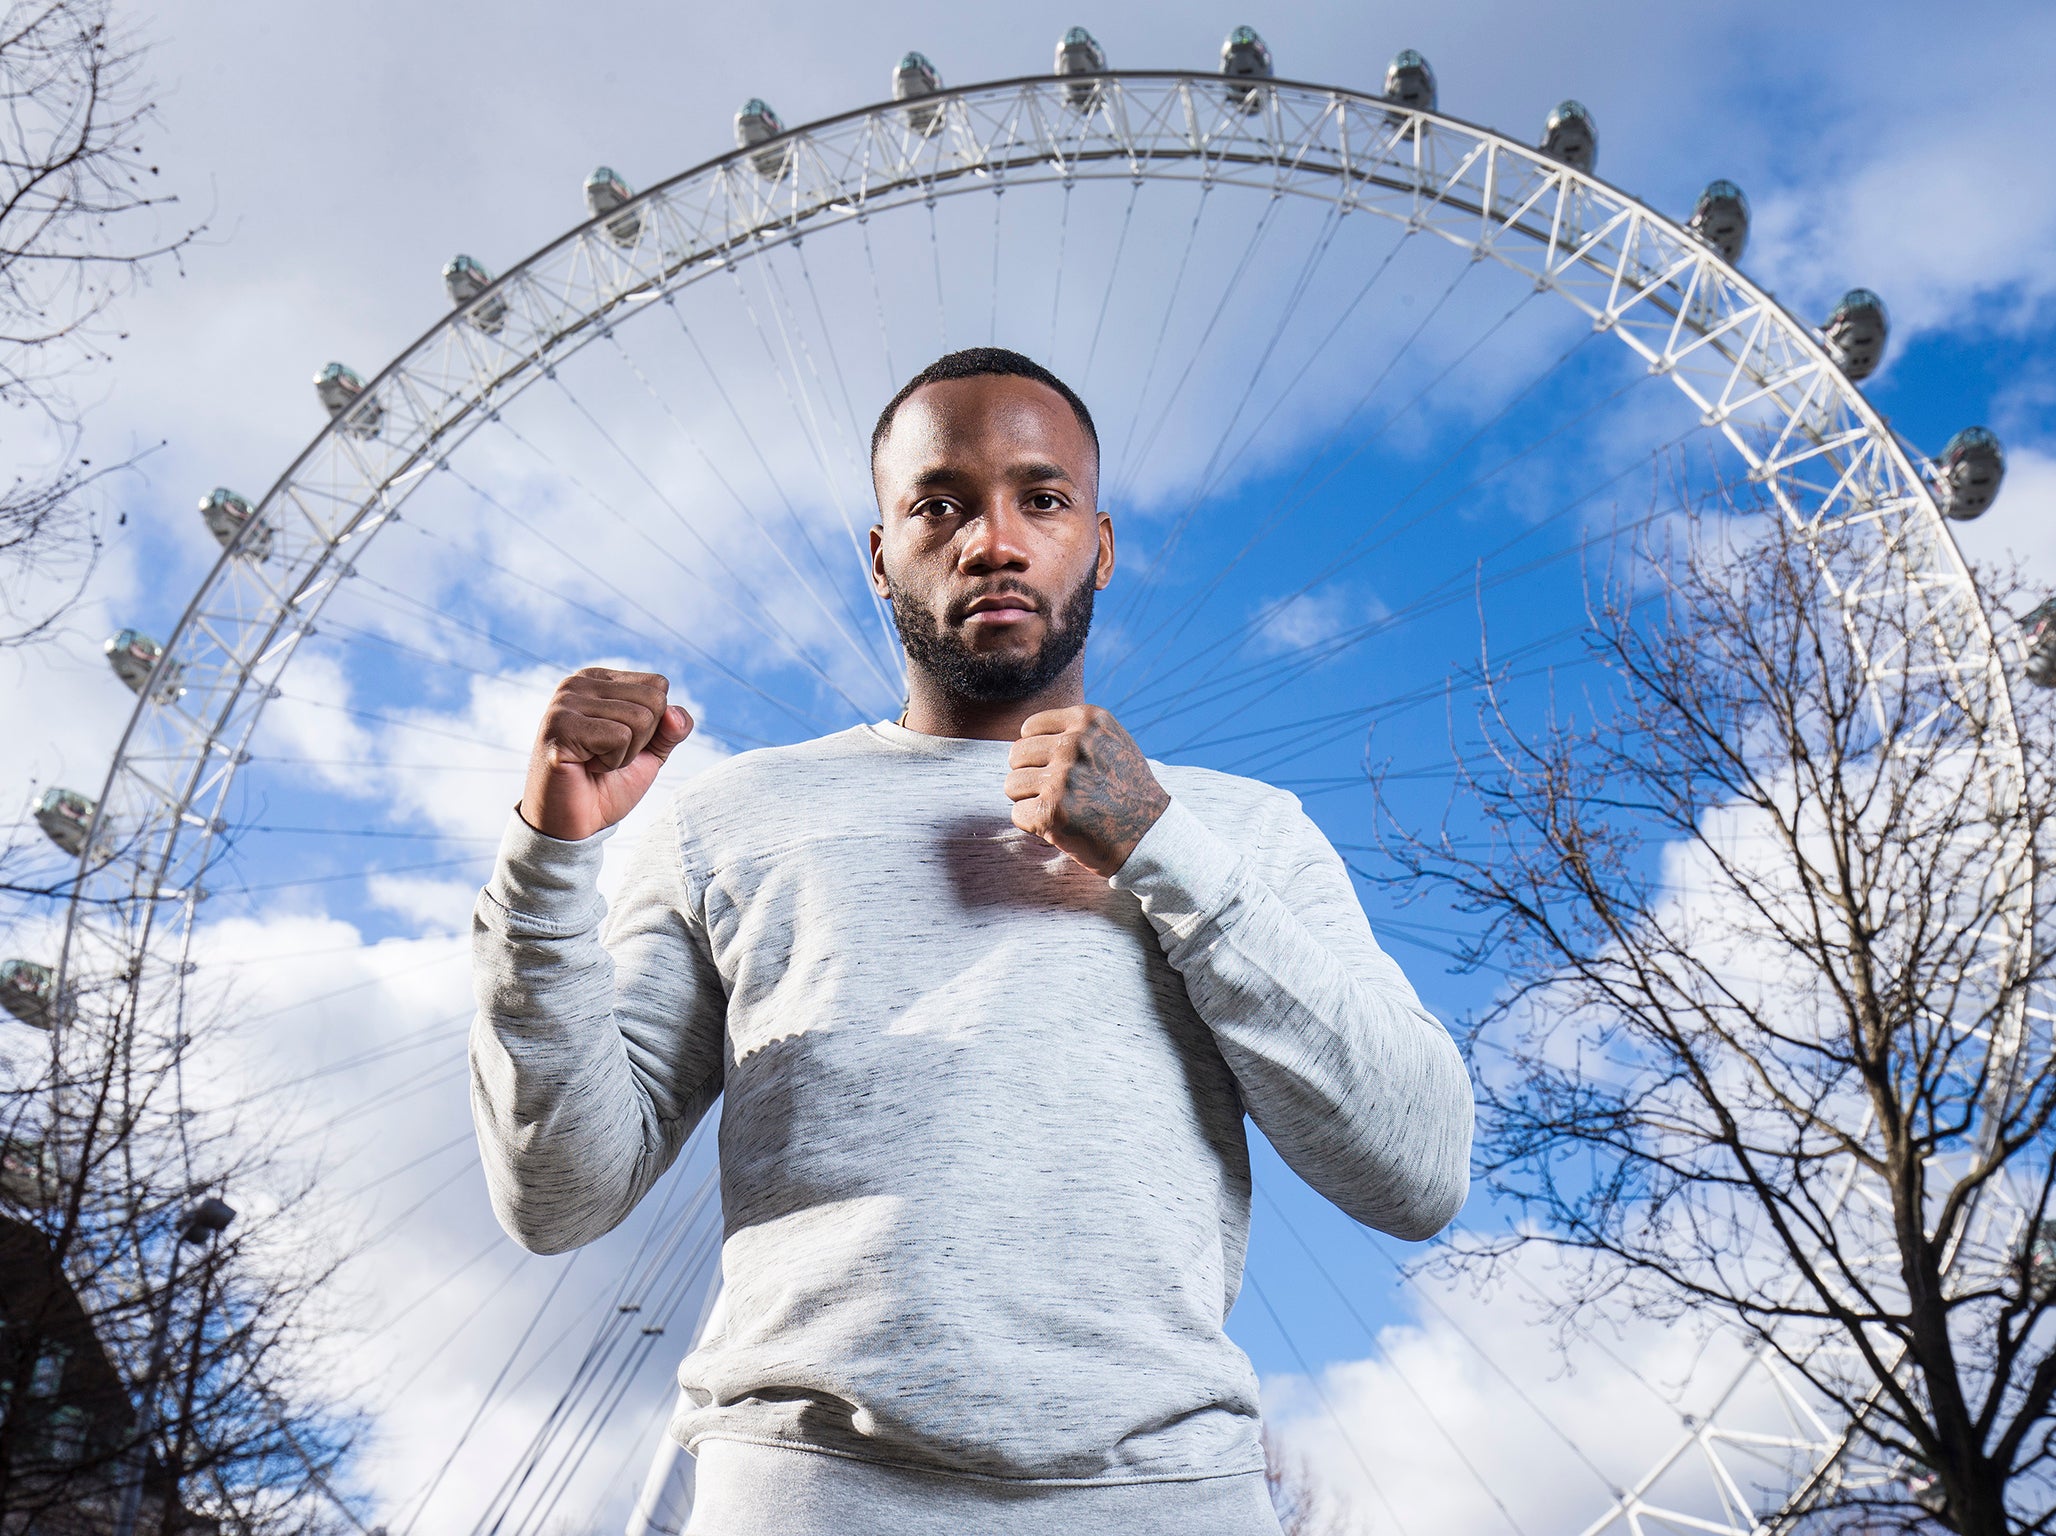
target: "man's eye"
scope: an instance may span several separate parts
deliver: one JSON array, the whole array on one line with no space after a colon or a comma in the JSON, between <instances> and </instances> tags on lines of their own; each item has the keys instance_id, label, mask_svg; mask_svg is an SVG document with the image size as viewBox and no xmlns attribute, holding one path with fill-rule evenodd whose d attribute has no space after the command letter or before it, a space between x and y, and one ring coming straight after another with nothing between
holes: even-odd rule
<instances>
[{"instance_id":1,"label":"man's eye","mask_svg":"<svg viewBox=\"0 0 2056 1536\"><path fill-rule=\"evenodd\" d=\"M1052 493L1042 492L1030 494L1029 501L1032 509L1040 511L1051 511L1060 509L1063 505L1062 498Z\"/></svg>"}]
</instances>

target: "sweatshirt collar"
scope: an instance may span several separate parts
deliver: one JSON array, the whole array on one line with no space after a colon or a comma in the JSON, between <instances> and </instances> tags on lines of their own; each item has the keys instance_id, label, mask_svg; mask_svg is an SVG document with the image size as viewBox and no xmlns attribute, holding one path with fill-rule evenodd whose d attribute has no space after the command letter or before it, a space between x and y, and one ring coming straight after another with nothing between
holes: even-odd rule
<instances>
[{"instance_id":1,"label":"sweatshirt collar","mask_svg":"<svg viewBox=\"0 0 2056 1536\"><path fill-rule=\"evenodd\" d=\"M913 731L894 722L881 721L863 728L884 745L897 751L909 752L933 758L970 761L996 758L1004 761L1012 745L1011 741L937 736Z\"/></svg>"}]
</instances>

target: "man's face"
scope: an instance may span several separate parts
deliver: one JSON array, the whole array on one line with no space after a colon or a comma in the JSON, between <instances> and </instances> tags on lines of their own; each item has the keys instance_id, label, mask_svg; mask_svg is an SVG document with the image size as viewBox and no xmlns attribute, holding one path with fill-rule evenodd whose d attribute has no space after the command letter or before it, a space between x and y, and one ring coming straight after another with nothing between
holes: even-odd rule
<instances>
[{"instance_id":1,"label":"man's face","mask_svg":"<svg viewBox=\"0 0 2056 1536\"><path fill-rule=\"evenodd\" d=\"M871 533L874 588L890 601L910 661L955 696L985 704L1030 698L1061 674L1083 650L1094 594L1109 582L1115 564L1111 520L1096 508L1097 455L1091 439L1063 397L1036 381L1003 375L926 384L902 404L872 466L882 517Z\"/></svg>"}]
</instances>

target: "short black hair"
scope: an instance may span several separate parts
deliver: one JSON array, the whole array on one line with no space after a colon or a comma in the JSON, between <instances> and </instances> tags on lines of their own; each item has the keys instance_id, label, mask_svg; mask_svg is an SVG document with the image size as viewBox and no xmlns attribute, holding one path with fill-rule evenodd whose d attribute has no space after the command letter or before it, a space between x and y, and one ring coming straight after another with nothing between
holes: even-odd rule
<instances>
[{"instance_id":1,"label":"short black hair","mask_svg":"<svg viewBox=\"0 0 2056 1536\"><path fill-rule=\"evenodd\" d=\"M985 376L1020 377L1042 384L1057 393L1070 407L1091 441L1096 458L1100 451L1099 438L1091 414L1077 393L1049 370L1021 353L999 347L974 347L945 354L908 380L884 407L872 432L870 448L873 461L900 407L917 390L929 384Z\"/></svg>"}]
</instances>

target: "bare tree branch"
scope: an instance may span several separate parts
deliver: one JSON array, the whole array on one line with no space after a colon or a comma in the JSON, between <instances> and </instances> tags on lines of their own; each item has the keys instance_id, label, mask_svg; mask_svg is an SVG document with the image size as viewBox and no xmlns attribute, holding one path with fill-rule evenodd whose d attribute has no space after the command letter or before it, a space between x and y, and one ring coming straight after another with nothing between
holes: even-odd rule
<instances>
[{"instance_id":1,"label":"bare tree branch","mask_svg":"<svg viewBox=\"0 0 2056 1536\"><path fill-rule=\"evenodd\" d=\"M82 409L74 390L110 357L113 307L164 258L173 260L200 231L166 221L173 198L157 189L159 168L149 162L143 141L155 118L137 44L112 23L110 0L15 0L0 11L0 407L6 407L12 465L0 473L0 648L38 636L76 598L97 554L92 488L109 469L79 456Z\"/></svg>"},{"instance_id":2,"label":"bare tree branch","mask_svg":"<svg viewBox=\"0 0 2056 1536\"><path fill-rule=\"evenodd\" d=\"M1457 1248L1453 1263L1486 1268L1534 1242L1572 1259L1561 1318L1716 1316L1769 1350L1879 1455L1907 1469L1898 1485L1843 1491L1816 1517L1853 1530L1947 1527L1981 1536L2051 1531L2056 1499L2056 1253L2036 1259L2036 1238L2056 1238L2056 1068L2045 1001L2056 947L2045 868L2056 791L2056 716L2045 693L2018 687L2017 719L2003 698L1957 683L1918 588L1864 579L1869 547L1722 506L1692 516L1681 547L1645 547L1606 578L1592 609L1591 654L1606 681L1574 712L1556 708L1539 729L1519 721L1488 662L1474 679L1481 739L1458 747L1460 798L1440 831L1386 833L1401 889L1442 894L1482 922L1464 960L1505 969L1510 985L1471 1032L1482 1098L1479 1175L1522 1214L1516 1229ZM2018 595L1998 584L1986 596L2001 609Z\"/></svg>"},{"instance_id":3,"label":"bare tree branch","mask_svg":"<svg viewBox=\"0 0 2056 1536\"><path fill-rule=\"evenodd\" d=\"M139 1498L138 1534L168 1536L210 1525L259 1536L341 1532L347 1524L329 1492L358 1426L325 1376L321 1344L335 1332L327 1298L341 1254L307 1243L319 1186L312 1174L295 1174L264 1135L231 1114L196 1115L181 1092L181 1070L207 1042L175 1000L147 1011L133 977L104 994L58 1000L49 1054L38 1071L18 1056L0 1087L0 1384L0 1533L103 1533L115 1527L125 1498ZM197 1235L188 1223L201 1200L230 1195L239 1213L224 1231Z\"/></svg>"}]
</instances>

